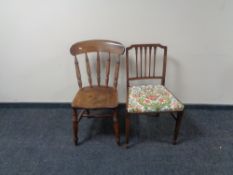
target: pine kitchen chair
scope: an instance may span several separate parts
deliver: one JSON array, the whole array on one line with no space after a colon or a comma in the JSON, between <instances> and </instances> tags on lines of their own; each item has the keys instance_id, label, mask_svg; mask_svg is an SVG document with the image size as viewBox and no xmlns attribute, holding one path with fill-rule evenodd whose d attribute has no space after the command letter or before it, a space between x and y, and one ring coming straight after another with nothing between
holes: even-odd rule
<instances>
[{"instance_id":1,"label":"pine kitchen chair","mask_svg":"<svg viewBox=\"0 0 233 175\"><path fill-rule=\"evenodd\" d=\"M126 141L126 147L129 143L130 125L130 114L138 114L137 116L144 114L151 114L157 116L161 113L165 112L170 113L175 120L175 126L173 140L173 144L176 144L183 115L184 106L165 86L166 67L167 61L167 47L160 44L135 44L126 48L126 77L127 81L126 84L127 88L126 103L125 131ZM138 85L137 82L142 81L147 81L151 81L148 84ZM157 67L158 59L159 57L160 59L161 66ZM151 82L156 82L154 81L159 81L159 83L153 85ZM160 72L158 76L158 69L156 68L160 68ZM157 55L159 51L160 55Z\"/></svg>"},{"instance_id":2,"label":"pine kitchen chair","mask_svg":"<svg viewBox=\"0 0 233 175\"><path fill-rule=\"evenodd\" d=\"M119 120L117 115L118 101L118 94L117 90L118 78L120 63L120 58L125 50L124 46L120 43L115 41L105 40L88 40L74 43L70 49L70 53L74 56L74 60L77 78L79 89L76 95L73 100L72 104L73 116L73 141L76 146L78 143L78 137L79 123L82 117L86 117L107 118L111 117L113 120L113 127L115 134L115 139L117 144L120 145L120 137ZM83 76L84 72L80 70L81 65L78 61L82 59L85 59L85 64L83 64L86 69L88 80L88 85L83 87ZM101 110L106 108L112 112L108 115L104 114L105 115L93 114L90 112L93 110ZM109 86L109 82L111 71L112 64L115 70L114 69L113 85ZM104 81L101 81L101 75L105 74ZM93 74L95 74L96 80L93 79ZM106 72L101 74L101 71Z\"/></svg>"}]
</instances>

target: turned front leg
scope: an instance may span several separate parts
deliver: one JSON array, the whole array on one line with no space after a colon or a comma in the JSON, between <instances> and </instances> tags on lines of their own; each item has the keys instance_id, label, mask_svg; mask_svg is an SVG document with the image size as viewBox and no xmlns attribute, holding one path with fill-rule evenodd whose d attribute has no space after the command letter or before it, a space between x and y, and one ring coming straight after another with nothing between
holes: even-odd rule
<instances>
[{"instance_id":1,"label":"turned front leg","mask_svg":"<svg viewBox=\"0 0 233 175\"><path fill-rule=\"evenodd\" d=\"M113 119L113 126L115 134L115 138L117 145L120 145L120 131L119 122L119 118L117 114L117 109L114 110Z\"/></svg>"},{"instance_id":2,"label":"turned front leg","mask_svg":"<svg viewBox=\"0 0 233 175\"><path fill-rule=\"evenodd\" d=\"M126 113L125 120L125 137L126 147L127 147L129 142L130 128L130 124L129 113Z\"/></svg>"},{"instance_id":3,"label":"turned front leg","mask_svg":"<svg viewBox=\"0 0 233 175\"><path fill-rule=\"evenodd\" d=\"M73 131L73 141L76 146L78 143L78 118L77 109L73 108L73 112L72 117L73 115L72 119Z\"/></svg>"}]
</instances>

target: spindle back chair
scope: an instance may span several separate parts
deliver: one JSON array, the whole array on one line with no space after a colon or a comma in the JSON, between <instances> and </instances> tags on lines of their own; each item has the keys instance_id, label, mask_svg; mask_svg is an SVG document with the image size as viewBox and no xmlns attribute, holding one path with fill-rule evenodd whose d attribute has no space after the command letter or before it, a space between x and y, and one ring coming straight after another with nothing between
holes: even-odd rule
<instances>
[{"instance_id":1,"label":"spindle back chair","mask_svg":"<svg viewBox=\"0 0 233 175\"><path fill-rule=\"evenodd\" d=\"M126 105L127 109L126 112L125 123L126 144L127 146L129 141L130 119L130 114L134 113L145 114L154 114L158 117L160 112L169 112L176 122L173 140L173 144L176 144L177 139L182 118L183 114L184 106L165 86L165 82L167 62L167 47L163 45L159 44L135 44L126 48L126 84L127 88ZM139 80L150 80L150 84L138 85L132 85L131 83L139 82ZM156 85L153 85L152 81L155 82L155 80L160 80L160 83ZM158 66L160 66L160 73L158 73ZM158 61L162 64L157 65ZM159 60L159 58L163 60ZM159 56L158 51L160 54Z\"/></svg>"},{"instance_id":2,"label":"spindle back chair","mask_svg":"<svg viewBox=\"0 0 233 175\"><path fill-rule=\"evenodd\" d=\"M120 142L120 134L118 116L117 117L118 97L117 89L120 61L120 56L124 53L125 47L120 43L115 41L105 40L88 40L84 41L78 42L72 45L70 49L70 53L74 56L74 60L77 78L79 89L76 95L73 100L72 104L73 114L73 140L76 146L78 143L78 130L79 122L82 117L113 117L113 126L115 134L116 142L118 145ZM86 71L88 79L88 85L83 87L83 82L82 80L84 72L80 69L79 59L85 59L85 63ZM111 109L112 113L109 115L98 115L91 112L98 109ZM109 85L110 73L112 64L115 65L113 85ZM105 67L105 79L104 83L101 83L101 63L104 63ZM94 85L93 74L96 73L97 84ZM91 69L91 67L95 67L96 70ZM91 59L95 59L96 56L96 61L90 60Z\"/></svg>"}]
</instances>

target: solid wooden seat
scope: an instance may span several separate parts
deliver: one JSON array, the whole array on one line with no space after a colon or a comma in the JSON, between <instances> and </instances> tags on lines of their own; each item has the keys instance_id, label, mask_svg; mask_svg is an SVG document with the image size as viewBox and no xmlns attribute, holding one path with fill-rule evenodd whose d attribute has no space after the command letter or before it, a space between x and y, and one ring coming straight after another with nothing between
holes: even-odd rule
<instances>
[{"instance_id":1,"label":"solid wooden seat","mask_svg":"<svg viewBox=\"0 0 233 175\"><path fill-rule=\"evenodd\" d=\"M120 145L120 135L119 122L117 113L118 103L118 97L117 88L121 55L124 53L125 47L120 43L115 41L105 40L89 40L85 41L78 42L72 45L70 49L70 53L74 56L74 61L75 65L76 73L79 89L76 95L73 100L72 104L73 114L73 140L76 146L78 143L78 135L79 123L82 117L94 117L99 118L108 117L112 117L113 121L113 127L115 134L115 139L117 144ZM81 74L85 73L80 67L84 69L86 68L86 75L85 79L88 79L89 86L83 87L82 77ZM94 114L92 113L97 110L100 110L100 112L107 111L111 113L107 114L99 115ZM109 85L109 80L110 74L113 74L113 85ZM84 65L80 66L79 59L85 61ZM101 78L104 74L100 72L105 72L104 80L101 83ZM96 85L94 85L93 74L96 79ZM115 68L114 69L113 73L111 73L111 67ZM104 110L109 109L111 110Z\"/></svg>"},{"instance_id":2,"label":"solid wooden seat","mask_svg":"<svg viewBox=\"0 0 233 175\"><path fill-rule=\"evenodd\" d=\"M79 89L79 90L74 98L72 103L72 107L79 108L93 109L104 108L114 108L118 106L118 96L117 91L115 88L111 87L100 87L96 86L94 87L86 87Z\"/></svg>"}]
</instances>

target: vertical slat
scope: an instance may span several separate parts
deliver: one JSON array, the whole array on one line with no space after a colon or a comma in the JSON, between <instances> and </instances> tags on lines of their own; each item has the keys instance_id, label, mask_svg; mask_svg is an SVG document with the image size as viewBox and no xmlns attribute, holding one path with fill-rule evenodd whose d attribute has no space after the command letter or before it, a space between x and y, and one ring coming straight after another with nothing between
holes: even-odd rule
<instances>
[{"instance_id":1,"label":"vertical slat","mask_svg":"<svg viewBox=\"0 0 233 175\"><path fill-rule=\"evenodd\" d=\"M141 72L141 78L142 76L142 71L143 73L142 68L142 47L140 47L140 60Z\"/></svg>"},{"instance_id":2,"label":"vertical slat","mask_svg":"<svg viewBox=\"0 0 233 175\"><path fill-rule=\"evenodd\" d=\"M145 45L144 50L145 54L144 52L145 58L145 63L144 76L147 77L147 45L146 47Z\"/></svg>"},{"instance_id":3,"label":"vertical slat","mask_svg":"<svg viewBox=\"0 0 233 175\"><path fill-rule=\"evenodd\" d=\"M129 49L126 49L126 79L127 89L129 86L129 79L128 81L129 77ZM137 68L137 65L136 66Z\"/></svg>"},{"instance_id":4,"label":"vertical slat","mask_svg":"<svg viewBox=\"0 0 233 175\"><path fill-rule=\"evenodd\" d=\"M166 71L167 57L167 47L165 47L164 50L163 65L163 73L162 77L163 75L162 81L162 85L165 85L165 81Z\"/></svg>"},{"instance_id":5,"label":"vertical slat","mask_svg":"<svg viewBox=\"0 0 233 175\"><path fill-rule=\"evenodd\" d=\"M155 72L156 64L156 55L157 47L153 47L154 49L154 59L153 72L153 76L155 76Z\"/></svg>"},{"instance_id":6,"label":"vertical slat","mask_svg":"<svg viewBox=\"0 0 233 175\"><path fill-rule=\"evenodd\" d=\"M85 53L86 67L87 72L88 76L89 85L92 87L92 81L91 74L91 70L88 56L86 52Z\"/></svg>"},{"instance_id":7,"label":"vertical slat","mask_svg":"<svg viewBox=\"0 0 233 175\"><path fill-rule=\"evenodd\" d=\"M79 64L76 56L75 55L74 59L76 74L77 79L79 87L80 88L82 88L82 83L80 71Z\"/></svg>"},{"instance_id":8,"label":"vertical slat","mask_svg":"<svg viewBox=\"0 0 233 175\"><path fill-rule=\"evenodd\" d=\"M109 51L109 56L107 61L106 64L106 74L105 85L108 86L109 80L110 69L111 57L110 53Z\"/></svg>"},{"instance_id":9,"label":"vertical slat","mask_svg":"<svg viewBox=\"0 0 233 175\"><path fill-rule=\"evenodd\" d=\"M117 61L115 67L114 80L114 87L117 88L118 78L119 73L120 61L120 55L118 55Z\"/></svg>"},{"instance_id":10,"label":"vertical slat","mask_svg":"<svg viewBox=\"0 0 233 175\"><path fill-rule=\"evenodd\" d=\"M97 82L99 87L100 85L100 55L98 51L97 54L97 63L96 64L97 68L96 66L97 76Z\"/></svg>"},{"instance_id":11,"label":"vertical slat","mask_svg":"<svg viewBox=\"0 0 233 175\"><path fill-rule=\"evenodd\" d=\"M152 47L150 45L149 47L149 78L151 76L150 72L151 66L151 51Z\"/></svg>"},{"instance_id":12,"label":"vertical slat","mask_svg":"<svg viewBox=\"0 0 233 175\"><path fill-rule=\"evenodd\" d=\"M135 47L136 59L136 76L138 79L138 49L139 48Z\"/></svg>"}]
</instances>

